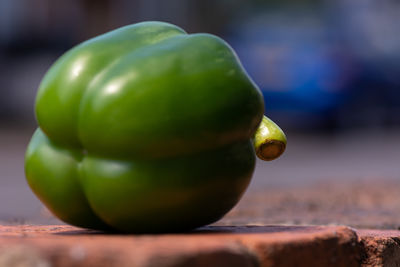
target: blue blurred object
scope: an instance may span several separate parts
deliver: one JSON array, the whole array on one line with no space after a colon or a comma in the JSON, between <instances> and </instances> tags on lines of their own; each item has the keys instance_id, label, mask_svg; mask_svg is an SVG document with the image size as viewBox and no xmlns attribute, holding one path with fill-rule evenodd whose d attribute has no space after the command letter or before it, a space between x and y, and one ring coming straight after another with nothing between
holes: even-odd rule
<instances>
[{"instance_id":1,"label":"blue blurred object","mask_svg":"<svg viewBox=\"0 0 400 267\"><path fill-rule=\"evenodd\" d=\"M400 125L400 117L396 115L400 113L400 35L396 34L400 19L400 3L392 0L372 1L355 0L351 1L340 0L332 2L324 2L317 10L310 7L298 8L291 6L283 6L279 9L254 10L242 20L230 25L226 38L237 52L244 66L263 92L266 104L266 112L278 118L284 126L298 129L323 128L328 129L348 127L369 126L375 127Z\"/></svg>"},{"instance_id":2,"label":"blue blurred object","mask_svg":"<svg viewBox=\"0 0 400 267\"><path fill-rule=\"evenodd\" d=\"M327 32L316 19L311 19L308 14L298 17L292 17L288 21L288 14L280 16L275 12L273 16L265 15L251 20L238 26L233 26L236 30L228 36L228 40L238 54L245 68L264 94L266 105L266 111L279 114L288 113L305 116L316 122L323 120L330 115L343 104L349 95L349 82L351 74L348 60L341 56L340 50L328 41ZM296 121L299 116L287 116Z\"/></svg>"}]
</instances>

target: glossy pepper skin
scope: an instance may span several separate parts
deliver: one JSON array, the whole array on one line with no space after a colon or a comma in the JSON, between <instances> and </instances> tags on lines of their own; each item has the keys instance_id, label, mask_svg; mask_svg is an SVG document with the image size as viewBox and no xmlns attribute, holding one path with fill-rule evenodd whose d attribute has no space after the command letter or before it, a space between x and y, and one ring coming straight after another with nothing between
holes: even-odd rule
<instances>
[{"instance_id":1,"label":"glossy pepper skin","mask_svg":"<svg viewBox=\"0 0 400 267\"><path fill-rule=\"evenodd\" d=\"M56 216L67 223L86 228L115 230L127 232L168 232L189 230L218 220L237 203L250 181L255 165L255 152L253 139L263 117L263 99L259 90L246 73L232 49L221 38L208 34L188 34L178 27L163 22L143 22L118 29L89 40L73 48L62 56L49 70L42 81L37 96L35 109L39 127L34 134L26 152L25 169L27 180L33 191ZM264 129L261 140L274 138L276 133L270 134Z\"/></svg>"}]
</instances>

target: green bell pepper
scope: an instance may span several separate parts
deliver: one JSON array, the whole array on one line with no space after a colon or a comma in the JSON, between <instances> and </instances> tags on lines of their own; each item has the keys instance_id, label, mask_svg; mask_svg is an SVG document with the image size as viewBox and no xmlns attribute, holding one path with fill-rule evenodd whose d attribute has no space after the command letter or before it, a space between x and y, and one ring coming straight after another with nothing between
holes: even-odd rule
<instances>
[{"instance_id":1,"label":"green bell pepper","mask_svg":"<svg viewBox=\"0 0 400 267\"><path fill-rule=\"evenodd\" d=\"M271 121L263 116L264 106L262 95L257 87L245 72L233 50L221 38L208 34L188 34L178 27L163 22L143 22L118 29L89 40L73 48L62 56L49 70L42 81L37 94L35 110L39 126L34 134L26 152L25 171L28 183L33 191L52 213L65 222L85 228L118 230L128 232L166 232L188 230L217 221L237 203L250 181L255 165L255 150L262 159L270 160L279 156L285 148L286 140L282 131Z\"/></svg>"}]
</instances>

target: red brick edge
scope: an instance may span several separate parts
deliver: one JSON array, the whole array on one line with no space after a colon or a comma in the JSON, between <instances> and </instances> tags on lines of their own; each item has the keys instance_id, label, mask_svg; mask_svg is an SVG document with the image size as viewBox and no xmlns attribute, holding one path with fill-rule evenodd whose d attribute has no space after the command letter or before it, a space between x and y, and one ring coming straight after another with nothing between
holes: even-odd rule
<instances>
[{"instance_id":1,"label":"red brick edge","mask_svg":"<svg viewBox=\"0 0 400 267\"><path fill-rule=\"evenodd\" d=\"M194 232L183 234L145 235L128 235L108 234L66 226L0 226L0 266L39 266L43 267L54 266L117 266L175 267L188 266L192 267L203 266L233 267L262 266L396 266L400 263L400 231L388 231L354 230L344 226L258 226L224 227L213 226L202 228Z\"/></svg>"}]
</instances>

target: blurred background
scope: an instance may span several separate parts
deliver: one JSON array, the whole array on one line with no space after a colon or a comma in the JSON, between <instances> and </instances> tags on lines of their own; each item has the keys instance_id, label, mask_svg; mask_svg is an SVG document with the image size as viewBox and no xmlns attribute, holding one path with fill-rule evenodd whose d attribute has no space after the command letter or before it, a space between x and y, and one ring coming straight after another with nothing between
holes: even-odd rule
<instances>
[{"instance_id":1,"label":"blurred background","mask_svg":"<svg viewBox=\"0 0 400 267\"><path fill-rule=\"evenodd\" d=\"M276 161L269 163L258 163L254 179L248 193L297 186L313 186L324 182L344 184L350 180L356 184L366 180L400 182L400 36L398 29L400 22L400 0L296 0L246 0L95 0L52 1L48 0L0 0L0 220L4 222L57 222L42 206L30 191L25 181L23 167L24 151L36 126L34 115L34 99L39 84L46 71L57 58L73 46L87 39L124 25L147 20L160 20L179 25L189 33L202 32L214 33L229 42L235 50L249 74L259 86L265 96L266 114L280 125L287 134L289 142L286 154ZM281 222L270 220L265 216L258 219L264 222Z\"/></svg>"}]
</instances>

